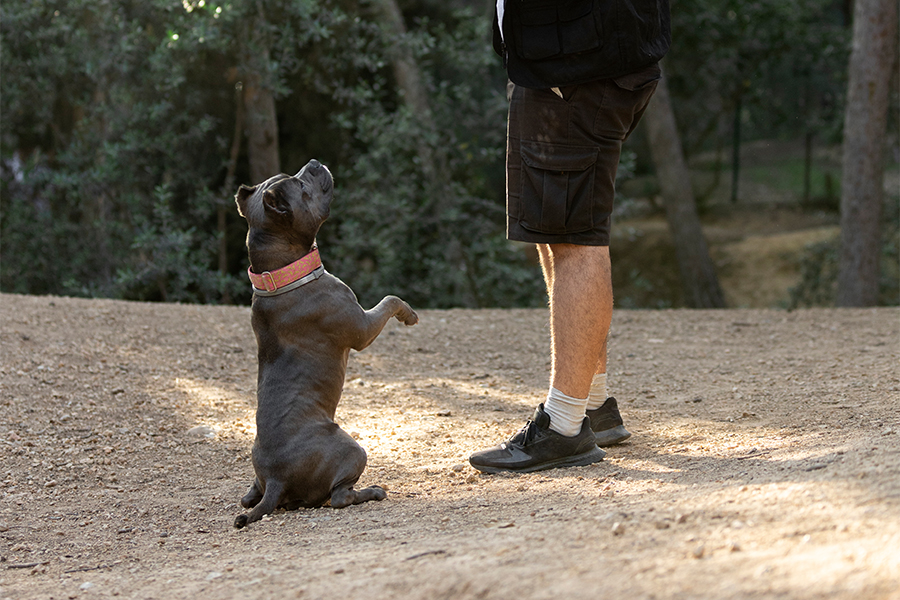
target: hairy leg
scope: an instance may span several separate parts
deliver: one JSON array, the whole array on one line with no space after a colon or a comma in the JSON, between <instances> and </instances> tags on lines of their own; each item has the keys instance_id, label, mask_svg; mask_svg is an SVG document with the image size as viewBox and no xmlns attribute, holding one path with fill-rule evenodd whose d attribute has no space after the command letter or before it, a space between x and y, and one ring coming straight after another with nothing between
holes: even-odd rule
<instances>
[{"instance_id":1,"label":"hairy leg","mask_svg":"<svg viewBox=\"0 0 900 600\"><path fill-rule=\"evenodd\" d=\"M546 244L537 244L537 248L548 295L552 294L554 278L554 266L550 254L550 250L551 246ZM607 325L607 334L604 338L599 354L598 359L594 373L599 374L606 373L607 367L607 347L609 326ZM612 304L612 284L610 279L608 285L608 292L609 297L607 301L610 307L610 315ZM607 249L606 256L608 261L608 247Z\"/></svg>"},{"instance_id":2,"label":"hairy leg","mask_svg":"<svg viewBox=\"0 0 900 600\"><path fill-rule=\"evenodd\" d=\"M551 385L563 393L576 398L587 398L594 373L606 371L606 341L612 316L612 293L609 248L605 246L585 246L566 244L539 245L539 253L550 298L552 370Z\"/></svg>"}]
</instances>

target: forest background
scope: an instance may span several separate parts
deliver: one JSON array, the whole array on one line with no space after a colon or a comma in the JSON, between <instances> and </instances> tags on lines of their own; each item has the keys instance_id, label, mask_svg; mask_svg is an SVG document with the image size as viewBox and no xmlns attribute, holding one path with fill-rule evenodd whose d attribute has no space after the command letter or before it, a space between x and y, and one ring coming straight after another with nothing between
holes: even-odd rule
<instances>
[{"instance_id":1,"label":"forest background","mask_svg":"<svg viewBox=\"0 0 900 600\"><path fill-rule=\"evenodd\" d=\"M277 171L296 172L310 158L318 158L336 174L335 206L319 237L325 266L352 286L365 306L392 292L421 308L539 306L547 302L538 266L529 248L505 240L504 187L506 76L490 45L491 1L464 0L47 0L4 0L2 10L2 120L0 124L0 288L3 292L209 303L248 303L246 225L233 207L236 185L259 182ZM739 220L788 210L821 224L839 223L841 175L839 155L843 136L853 15L853 0L673 0L673 48L663 64L680 147L693 176L693 210L704 220L735 214ZM617 220L664 213L665 190L658 178L649 133L639 130L627 144L620 167ZM676 271L675 260L638 243L634 256L614 256L619 303L640 308L691 305L687 295L668 291L648 273ZM801 273L785 307L834 304L840 240L833 237L808 243L792 258ZM879 304L898 304L898 197L896 184L889 184L881 214ZM898 149L897 68L893 64L884 156L889 182L897 179ZM767 183L785 181L786 193L758 196L739 187L754 170ZM742 163L754 150L764 155L780 147L794 150L761 167Z\"/></svg>"}]
</instances>

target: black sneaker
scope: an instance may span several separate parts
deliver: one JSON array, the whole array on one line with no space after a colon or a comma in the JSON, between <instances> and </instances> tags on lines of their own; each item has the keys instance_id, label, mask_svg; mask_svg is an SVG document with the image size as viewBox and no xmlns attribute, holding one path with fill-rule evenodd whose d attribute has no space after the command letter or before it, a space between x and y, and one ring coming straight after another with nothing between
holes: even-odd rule
<instances>
[{"instance_id":1,"label":"black sneaker","mask_svg":"<svg viewBox=\"0 0 900 600\"><path fill-rule=\"evenodd\" d=\"M590 421L585 417L579 435L571 437L564 436L550 429L550 417L540 404L536 410L531 420L515 435L509 440L493 448L475 453L470 457L469 462L475 469L487 473L495 473L504 471L529 472L562 467L583 466L595 463L603 459L606 453L597 447L594 435L590 428Z\"/></svg>"},{"instance_id":2,"label":"black sneaker","mask_svg":"<svg viewBox=\"0 0 900 600\"><path fill-rule=\"evenodd\" d=\"M594 433L597 445L604 447L620 443L632 436L625 428L614 397L609 397L599 408L586 411L586 415L590 420L591 428Z\"/></svg>"}]
</instances>

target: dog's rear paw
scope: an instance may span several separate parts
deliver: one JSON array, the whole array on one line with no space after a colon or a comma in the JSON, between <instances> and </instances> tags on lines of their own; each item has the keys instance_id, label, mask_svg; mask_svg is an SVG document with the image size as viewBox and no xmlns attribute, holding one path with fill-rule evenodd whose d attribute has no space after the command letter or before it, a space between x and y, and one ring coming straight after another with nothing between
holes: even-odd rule
<instances>
[{"instance_id":1,"label":"dog's rear paw","mask_svg":"<svg viewBox=\"0 0 900 600\"><path fill-rule=\"evenodd\" d=\"M405 316L405 317L401 319L405 325L410 326L417 324L419 319L416 313L410 308L409 314Z\"/></svg>"},{"instance_id":2,"label":"dog's rear paw","mask_svg":"<svg viewBox=\"0 0 900 600\"><path fill-rule=\"evenodd\" d=\"M379 486L374 485L368 488L372 491L372 500L379 501L383 500L388 496L385 490Z\"/></svg>"},{"instance_id":3,"label":"dog's rear paw","mask_svg":"<svg viewBox=\"0 0 900 600\"><path fill-rule=\"evenodd\" d=\"M263 495L254 484L246 495L242 498L240 502L241 506L247 509L250 509L256 506L262 499Z\"/></svg>"},{"instance_id":4,"label":"dog's rear paw","mask_svg":"<svg viewBox=\"0 0 900 600\"><path fill-rule=\"evenodd\" d=\"M234 523L234 527L238 529L244 528L248 524L249 518L247 514L241 514L236 517Z\"/></svg>"}]
</instances>

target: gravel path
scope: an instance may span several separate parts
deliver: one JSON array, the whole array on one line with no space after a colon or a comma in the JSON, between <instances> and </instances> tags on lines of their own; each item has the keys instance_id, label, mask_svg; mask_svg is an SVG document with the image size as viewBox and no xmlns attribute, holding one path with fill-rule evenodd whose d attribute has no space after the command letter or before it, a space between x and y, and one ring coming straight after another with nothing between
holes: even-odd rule
<instances>
[{"instance_id":1,"label":"gravel path","mask_svg":"<svg viewBox=\"0 0 900 600\"><path fill-rule=\"evenodd\" d=\"M617 311L610 346L610 387L634 436L597 465L525 475L481 475L466 464L470 452L499 442L520 428L545 393L548 366L546 310L420 311L421 323L409 329L392 323L370 349L352 356L338 422L368 450L369 463L360 485L381 484L389 499L340 510L327 508L280 512L240 532L230 527L250 480L256 364L249 309L0 295L0 598L119 598L195 599L368 597L440 599L759 598L899 599L900 581L900 313L897 309L835 310Z\"/></svg>"}]
</instances>

